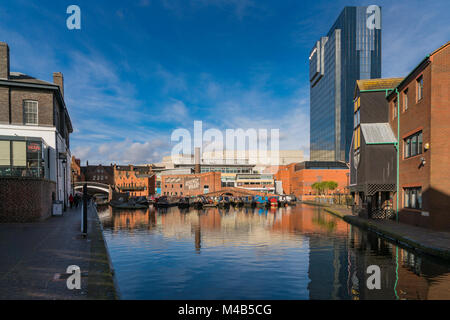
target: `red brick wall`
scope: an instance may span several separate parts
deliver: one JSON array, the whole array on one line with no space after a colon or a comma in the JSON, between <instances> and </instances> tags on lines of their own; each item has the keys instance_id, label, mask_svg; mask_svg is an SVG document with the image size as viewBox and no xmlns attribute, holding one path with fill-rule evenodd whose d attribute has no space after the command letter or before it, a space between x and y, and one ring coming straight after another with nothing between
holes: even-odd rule
<instances>
[{"instance_id":1,"label":"red brick wall","mask_svg":"<svg viewBox=\"0 0 450 320\"><path fill-rule=\"evenodd\" d=\"M50 181L37 179L25 178L12 178L2 177L0 180L0 222L32 222L46 219L51 216L52 208L52 194L56 189L55 183Z\"/></svg>"},{"instance_id":2,"label":"red brick wall","mask_svg":"<svg viewBox=\"0 0 450 320\"><path fill-rule=\"evenodd\" d=\"M449 166L450 154L450 146L448 138L450 134L450 113L448 95L450 72L449 54L450 46L448 46L430 57L431 62L417 69L403 86L399 88L400 94L400 152L399 177L400 183L399 206L399 221L422 227L445 230L450 230L450 170ZM429 150L422 149L422 154L404 159L404 139L417 131L423 131L423 147L428 142L430 146ZM404 187L422 187L422 209L418 210L404 207ZM389 99L390 115L390 123L394 133L397 137L397 118L392 118L395 94ZM423 98L418 101L416 79L422 74L424 85ZM408 110L404 110L403 91L408 87ZM425 161L425 165L421 167L422 157ZM394 207L396 204L396 198L394 198Z\"/></svg>"},{"instance_id":3,"label":"red brick wall","mask_svg":"<svg viewBox=\"0 0 450 320\"><path fill-rule=\"evenodd\" d=\"M161 178L161 195L184 196L193 196L200 195L204 194L204 187L206 184L209 188L208 192L215 192L221 189L221 172L210 172L206 173L185 175L163 175ZM198 188L191 189L186 186L186 182L192 179L200 179ZM174 182L172 181L177 178L179 178L179 182Z\"/></svg>"},{"instance_id":4,"label":"red brick wall","mask_svg":"<svg viewBox=\"0 0 450 320\"><path fill-rule=\"evenodd\" d=\"M450 44L430 57L431 63L431 79L432 83L431 92L431 140L429 153L431 158L430 167L430 189L426 196L430 198L428 204L430 211L430 225L432 229L450 230L450 129L450 102L449 98L450 82Z\"/></svg>"},{"instance_id":5,"label":"red brick wall","mask_svg":"<svg viewBox=\"0 0 450 320\"><path fill-rule=\"evenodd\" d=\"M294 194L298 197L305 195L315 194L315 191L311 187L312 184L319 181L334 181L338 183L338 187L334 192L346 193L349 191L345 188L348 183L348 176L349 170L341 169L304 169L295 171L295 164L291 164L286 166L281 166L275 177L275 179L282 182L283 189L286 194Z\"/></svg>"}]
</instances>

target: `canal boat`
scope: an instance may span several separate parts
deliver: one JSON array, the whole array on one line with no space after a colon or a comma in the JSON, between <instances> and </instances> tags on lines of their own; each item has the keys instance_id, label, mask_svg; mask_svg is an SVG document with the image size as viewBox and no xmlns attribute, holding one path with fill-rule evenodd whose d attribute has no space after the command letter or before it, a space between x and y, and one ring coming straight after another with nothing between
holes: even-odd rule
<instances>
[{"instance_id":1,"label":"canal boat","mask_svg":"<svg viewBox=\"0 0 450 320\"><path fill-rule=\"evenodd\" d=\"M286 197L289 205L295 206L297 203L297 199L295 195L290 195Z\"/></svg>"},{"instance_id":2,"label":"canal boat","mask_svg":"<svg viewBox=\"0 0 450 320\"><path fill-rule=\"evenodd\" d=\"M198 210L203 208L203 202L201 198L202 197L194 197L189 199L189 203L190 207L194 207L193 208Z\"/></svg>"},{"instance_id":3,"label":"canal boat","mask_svg":"<svg viewBox=\"0 0 450 320\"><path fill-rule=\"evenodd\" d=\"M157 199L155 206L158 208L166 208L177 205L177 203L172 199L170 199L166 196L162 196L158 198Z\"/></svg>"},{"instance_id":4,"label":"canal boat","mask_svg":"<svg viewBox=\"0 0 450 320\"><path fill-rule=\"evenodd\" d=\"M247 197L243 197L243 205L246 207L253 207L254 202L253 201L253 197L251 196L245 196Z\"/></svg>"},{"instance_id":5,"label":"canal boat","mask_svg":"<svg viewBox=\"0 0 450 320\"><path fill-rule=\"evenodd\" d=\"M241 197L237 197L235 200L235 206L238 207L242 207L244 205L244 201Z\"/></svg>"},{"instance_id":6,"label":"canal boat","mask_svg":"<svg viewBox=\"0 0 450 320\"><path fill-rule=\"evenodd\" d=\"M146 197L142 196L141 196L139 197L138 197L135 199L136 203L147 206L149 205L149 203Z\"/></svg>"},{"instance_id":7,"label":"canal boat","mask_svg":"<svg viewBox=\"0 0 450 320\"><path fill-rule=\"evenodd\" d=\"M222 196L221 198L220 196L219 204L219 208L229 208L230 206L230 200L228 196Z\"/></svg>"},{"instance_id":8,"label":"canal boat","mask_svg":"<svg viewBox=\"0 0 450 320\"><path fill-rule=\"evenodd\" d=\"M190 204L189 206L189 198L187 197L182 197L184 198L180 198L177 204L178 208L189 208Z\"/></svg>"},{"instance_id":9,"label":"canal boat","mask_svg":"<svg viewBox=\"0 0 450 320\"><path fill-rule=\"evenodd\" d=\"M256 207L264 207L268 204L268 200L267 197L258 195L253 198L256 205Z\"/></svg>"},{"instance_id":10,"label":"canal boat","mask_svg":"<svg viewBox=\"0 0 450 320\"><path fill-rule=\"evenodd\" d=\"M273 208L277 208L279 206L278 201L279 201L277 196L273 196L269 198L270 207Z\"/></svg>"},{"instance_id":11,"label":"canal boat","mask_svg":"<svg viewBox=\"0 0 450 320\"><path fill-rule=\"evenodd\" d=\"M125 201L122 199L117 200L111 200L109 203L110 206L117 209L144 209L148 207L148 205L145 205L137 203L135 200L131 199L129 201Z\"/></svg>"},{"instance_id":12,"label":"canal boat","mask_svg":"<svg viewBox=\"0 0 450 320\"><path fill-rule=\"evenodd\" d=\"M286 196L280 196L278 200L278 206L281 207L285 207L288 203Z\"/></svg>"}]
</instances>

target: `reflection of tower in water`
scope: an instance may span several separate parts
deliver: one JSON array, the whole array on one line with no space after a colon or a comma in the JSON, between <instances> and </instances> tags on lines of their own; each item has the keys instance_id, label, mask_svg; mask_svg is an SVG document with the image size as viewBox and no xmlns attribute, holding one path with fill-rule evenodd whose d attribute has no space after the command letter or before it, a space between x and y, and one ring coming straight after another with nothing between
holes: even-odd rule
<instances>
[{"instance_id":1,"label":"reflection of tower in water","mask_svg":"<svg viewBox=\"0 0 450 320\"><path fill-rule=\"evenodd\" d=\"M194 234L195 243L195 247L196 253L200 254L201 244L201 230L200 215L198 212L197 217L198 217L198 221L197 223L193 222L191 225L191 229Z\"/></svg>"}]
</instances>

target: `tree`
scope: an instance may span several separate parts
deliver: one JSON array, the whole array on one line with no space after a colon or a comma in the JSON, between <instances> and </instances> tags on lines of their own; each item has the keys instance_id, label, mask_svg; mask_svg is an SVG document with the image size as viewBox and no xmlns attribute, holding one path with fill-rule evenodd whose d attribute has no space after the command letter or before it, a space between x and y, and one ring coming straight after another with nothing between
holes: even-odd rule
<instances>
[{"instance_id":1,"label":"tree","mask_svg":"<svg viewBox=\"0 0 450 320\"><path fill-rule=\"evenodd\" d=\"M329 190L333 191L334 190L338 187L338 183L334 181L322 181L320 182L316 182L311 185L311 188L316 191L319 195L325 194Z\"/></svg>"},{"instance_id":2,"label":"tree","mask_svg":"<svg viewBox=\"0 0 450 320\"><path fill-rule=\"evenodd\" d=\"M327 189L333 191L338 187L338 183L334 181L328 181L326 182L327 184Z\"/></svg>"}]
</instances>

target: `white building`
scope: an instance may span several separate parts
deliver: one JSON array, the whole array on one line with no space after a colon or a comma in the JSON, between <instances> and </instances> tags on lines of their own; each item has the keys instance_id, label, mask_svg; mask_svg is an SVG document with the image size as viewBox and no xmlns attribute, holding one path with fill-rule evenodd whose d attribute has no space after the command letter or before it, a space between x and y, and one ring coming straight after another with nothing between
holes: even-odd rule
<instances>
[{"instance_id":1,"label":"white building","mask_svg":"<svg viewBox=\"0 0 450 320\"><path fill-rule=\"evenodd\" d=\"M64 100L64 92L63 75L59 73L53 73L53 83L43 81L21 73L9 71L9 48L7 44L0 42L0 177L26 177L46 180L55 183L55 190L51 200L61 200L67 205L69 196L71 192L71 159L69 134L73 132L71 121Z\"/></svg>"}]
</instances>

